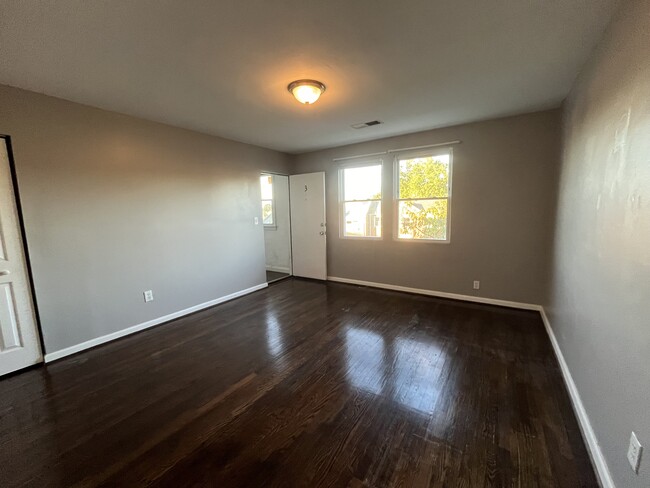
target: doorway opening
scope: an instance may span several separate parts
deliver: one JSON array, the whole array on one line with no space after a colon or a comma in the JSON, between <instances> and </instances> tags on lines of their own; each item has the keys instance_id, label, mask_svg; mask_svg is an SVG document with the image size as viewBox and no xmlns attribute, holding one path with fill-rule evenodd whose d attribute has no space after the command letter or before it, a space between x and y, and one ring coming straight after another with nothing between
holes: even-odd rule
<instances>
[{"instance_id":1,"label":"doorway opening","mask_svg":"<svg viewBox=\"0 0 650 488\"><path fill-rule=\"evenodd\" d=\"M291 228L289 193L289 176L270 173L262 173L260 177L262 213L262 221L264 228L266 279L267 283L272 283L290 277L292 273Z\"/></svg>"}]
</instances>

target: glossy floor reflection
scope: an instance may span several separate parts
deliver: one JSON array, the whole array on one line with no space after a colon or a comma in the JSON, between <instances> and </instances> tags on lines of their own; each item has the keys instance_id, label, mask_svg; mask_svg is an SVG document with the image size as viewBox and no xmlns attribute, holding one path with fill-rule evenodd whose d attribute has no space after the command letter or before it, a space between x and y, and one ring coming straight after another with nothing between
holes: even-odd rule
<instances>
[{"instance_id":1,"label":"glossy floor reflection","mask_svg":"<svg viewBox=\"0 0 650 488\"><path fill-rule=\"evenodd\" d=\"M331 283L327 284L291 278L256 293L43 367L0 380L0 486L77 486L352 487L432 487L454 486L589 487L597 485L540 317L535 313Z\"/></svg>"}]
</instances>

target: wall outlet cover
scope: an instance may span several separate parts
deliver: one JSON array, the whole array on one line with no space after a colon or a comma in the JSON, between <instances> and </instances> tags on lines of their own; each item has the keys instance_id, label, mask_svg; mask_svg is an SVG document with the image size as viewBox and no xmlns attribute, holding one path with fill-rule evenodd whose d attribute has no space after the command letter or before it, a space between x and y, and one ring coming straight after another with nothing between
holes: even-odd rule
<instances>
[{"instance_id":1,"label":"wall outlet cover","mask_svg":"<svg viewBox=\"0 0 650 488\"><path fill-rule=\"evenodd\" d=\"M473 289L477 290L480 289L480 281L476 280L473 283Z\"/></svg>"},{"instance_id":2,"label":"wall outlet cover","mask_svg":"<svg viewBox=\"0 0 650 488\"><path fill-rule=\"evenodd\" d=\"M152 290L148 290L143 292L144 300L146 302L150 302L154 300Z\"/></svg>"},{"instance_id":3,"label":"wall outlet cover","mask_svg":"<svg viewBox=\"0 0 650 488\"><path fill-rule=\"evenodd\" d=\"M631 434L627 457L630 464L635 473L639 474L638 473L643 448L639 441L634 432L631 433Z\"/></svg>"}]
</instances>

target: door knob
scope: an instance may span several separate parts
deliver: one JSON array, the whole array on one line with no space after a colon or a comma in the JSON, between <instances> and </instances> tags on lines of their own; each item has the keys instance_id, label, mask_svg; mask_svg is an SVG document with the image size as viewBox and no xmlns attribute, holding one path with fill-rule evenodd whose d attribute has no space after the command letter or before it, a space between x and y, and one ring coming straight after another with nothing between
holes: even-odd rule
<instances>
[{"instance_id":1,"label":"door knob","mask_svg":"<svg viewBox=\"0 0 650 488\"><path fill-rule=\"evenodd\" d=\"M324 231L319 231L321 232L318 234L323 235L326 233Z\"/></svg>"},{"instance_id":2,"label":"door knob","mask_svg":"<svg viewBox=\"0 0 650 488\"><path fill-rule=\"evenodd\" d=\"M5 276L10 274L10 271L8 270L3 270L1 271L0 272L0 276Z\"/></svg>"}]
</instances>

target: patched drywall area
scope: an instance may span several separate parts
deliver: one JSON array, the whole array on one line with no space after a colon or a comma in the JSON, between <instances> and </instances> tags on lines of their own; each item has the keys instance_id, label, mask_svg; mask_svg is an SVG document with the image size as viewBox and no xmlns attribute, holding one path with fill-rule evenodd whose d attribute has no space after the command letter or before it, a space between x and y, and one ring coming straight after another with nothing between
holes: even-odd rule
<instances>
[{"instance_id":1,"label":"patched drywall area","mask_svg":"<svg viewBox=\"0 0 650 488\"><path fill-rule=\"evenodd\" d=\"M650 384L647 368L650 355L650 0L634 0L626 3L612 23L603 40L578 79L565 105L563 125L563 150L549 303L546 308L553 329L578 389L617 488L638 488L650 486L650 461L646 453L637 476L628 465L626 454L631 431L635 431L641 443L650 450Z\"/></svg>"}]
</instances>

